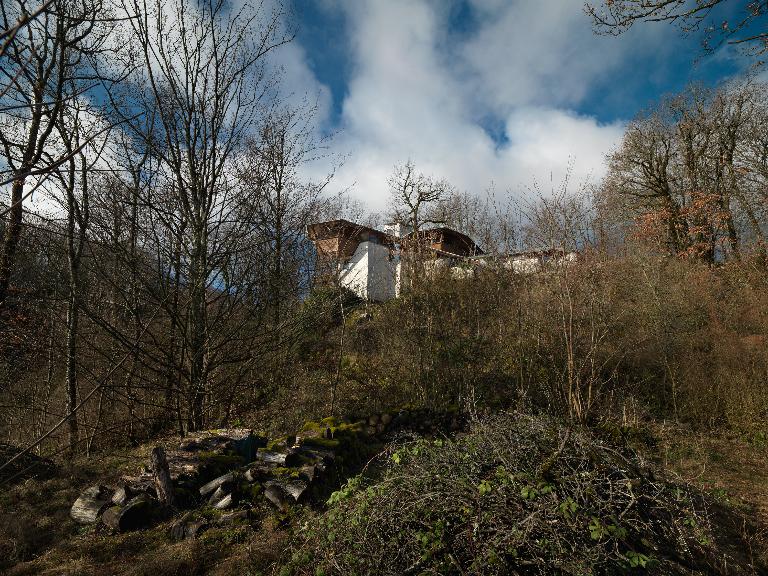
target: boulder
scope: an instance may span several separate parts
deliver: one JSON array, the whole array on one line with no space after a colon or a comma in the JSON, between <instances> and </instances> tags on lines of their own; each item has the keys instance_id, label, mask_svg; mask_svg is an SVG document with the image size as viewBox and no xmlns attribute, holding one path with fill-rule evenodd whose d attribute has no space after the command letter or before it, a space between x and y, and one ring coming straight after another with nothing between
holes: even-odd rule
<instances>
[{"instance_id":1,"label":"boulder","mask_svg":"<svg viewBox=\"0 0 768 576\"><path fill-rule=\"evenodd\" d=\"M99 485L90 487L82 493L80 497L75 501L70 511L71 518L77 522L83 524L90 524L95 523L107 507L110 505L113 494L112 490L104 486Z\"/></svg>"}]
</instances>

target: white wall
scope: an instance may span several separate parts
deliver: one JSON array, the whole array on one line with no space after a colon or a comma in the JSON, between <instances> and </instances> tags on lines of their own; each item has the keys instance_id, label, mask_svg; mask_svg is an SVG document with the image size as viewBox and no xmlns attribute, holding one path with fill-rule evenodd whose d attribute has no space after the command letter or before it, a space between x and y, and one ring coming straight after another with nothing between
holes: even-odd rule
<instances>
[{"instance_id":1,"label":"white wall","mask_svg":"<svg viewBox=\"0 0 768 576\"><path fill-rule=\"evenodd\" d=\"M361 298L368 300L383 301L396 297L399 272L399 258L393 255L388 247L371 241L366 241L359 244L350 260L343 265L340 276L341 284L349 289Z\"/></svg>"},{"instance_id":2,"label":"white wall","mask_svg":"<svg viewBox=\"0 0 768 576\"><path fill-rule=\"evenodd\" d=\"M356 250L352 256L342 267L339 278L341 285L349 289L358 296L366 300L368 296L368 246L369 242L362 242L357 246Z\"/></svg>"}]
</instances>

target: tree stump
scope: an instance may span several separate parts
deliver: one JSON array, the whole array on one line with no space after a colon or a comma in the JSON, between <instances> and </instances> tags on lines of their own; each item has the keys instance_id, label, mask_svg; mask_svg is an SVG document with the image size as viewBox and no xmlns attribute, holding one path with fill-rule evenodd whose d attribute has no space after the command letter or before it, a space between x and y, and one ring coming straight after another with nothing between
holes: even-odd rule
<instances>
[{"instance_id":1,"label":"tree stump","mask_svg":"<svg viewBox=\"0 0 768 576\"><path fill-rule=\"evenodd\" d=\"M174 506L174 494L167 460L162 446L156 446L152 451L151 455L152 467L157 495L159 501L163 506L170 507Z\"/></svg>"}]
</instances>

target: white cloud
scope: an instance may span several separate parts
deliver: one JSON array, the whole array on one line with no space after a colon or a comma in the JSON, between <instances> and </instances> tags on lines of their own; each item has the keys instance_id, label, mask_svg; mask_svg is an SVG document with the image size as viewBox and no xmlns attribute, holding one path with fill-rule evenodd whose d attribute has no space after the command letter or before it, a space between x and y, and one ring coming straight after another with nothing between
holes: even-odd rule
<instances>
[{"instance_id":1,"label":"white cloud","mask_svg":"<svg viewBox=\"0 0 768 576\"><path fill-rule=\"evenodd\" d=\"M618 55L593 62L583 59L574 64L568 54L601 50L592 36L587 18L568 0L555 2L562 9L542 14L538 4L523 2L512 4L490 0L474 0L481 15L479 30L463 44L453 45L447 36L446 5L425 0L392 0L385 2L350 0L336 4L347 12L353 72L343 106L340 136L335 140L334 149L349 156L335 181L339 189L355 184L353 193L375 211L385 208L388 195L386 181L394 165L411 158L422 171L445 177L461 189L480 194L493 181L497 190L521 191L535 182L549 182L550 177L561 178L571 161L575 178L598 177L604 172L604 154L620 139L623 129L622 123L605 125L570 112L567 107L580 101L595 77L620 60ZM499 146L483 129L477 119L490 114L505 131L510 141ZM580 49L574 44L579 35L590 37Z\"/></svg>"}]
</instances>

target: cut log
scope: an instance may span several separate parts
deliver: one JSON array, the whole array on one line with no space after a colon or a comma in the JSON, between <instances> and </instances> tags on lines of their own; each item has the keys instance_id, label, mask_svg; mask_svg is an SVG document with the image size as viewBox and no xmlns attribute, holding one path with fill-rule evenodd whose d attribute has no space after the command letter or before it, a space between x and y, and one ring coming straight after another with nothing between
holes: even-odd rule
<instances>
[{"instance_id":1,"label":"cut log","mask_svg":"<svg viewBox=\"0 0 768 576\"><path fill-rule=\"evenodd\" d=\"M138 529L146 527L154 521L159 507L158 501L145 494L140 494L127 502L125 506L114 506L106 510L102 516L102 522L113 531L118 532L124 532Z\"/></svg>"},{"instance_id":2,"label":"cut log","mask_svg":"<svg viewBox=\"0 0 768 576\"><path fill-rule=\"evenodd\" d=\"M308 482L300 479L296 479L282 484L281 486L286 493L293 498L295 502L299 501L305 493L308 487Z\"/></svg>"},{"instance_id":3,"label":"cut log","mask_svg":"<svg viewBox=\"0 0 768 576\"><path fill-rule=\"evenodd\" d=\"M151 453L151 460L155 486L159 503L164 506L171 507L174 505L174 493L170 475L168 463L166 457L165 452L162 446L156 446Z\"/></svg>"},{"instance_id":4,"label":"cut log","mask_svg":"<svg viewBox=\"0 0 768 576\"><path fill-rule=\"evenodd\" d=\"M74 503L70 511L71 518L77 522L83 524L90 524L95 523L106 508L110 505L112 496L112 491L108 488L104 486L93 486L84 491L78 499Z\"/></svg>"},{"instance_id":5,"label":"cut log","mask_svg":"<svg viewBox=\"0 0 768 576\"><path fill-rule=\"evenodd\" d=\"M292 450L286 453L274 451L263 450L259 450L256 455L256 459L257 461L278 466L291 466L290 462L294 459L292 455L294 454Z\"/></svg>"},{"instance_id":6,"label":"cut log","mask_svg":"<svg viewBox=\"0 0 768 576\"><path fill-rule=\"evenodd\" d=\"M129 499L129 495L128 491L126 487L119 487L115 492L111 500L112 504L119 506L126 504Z\"/></svg>"},{"instance_id":7,"label":"cut log","mask_svg":"<svg viewBox=\"0 0 768 576\"><path fill-rule=\"evenodd\" d=\"M335 460L336 456L333 451L319 448L303 446L296 450L300 456L304 456L306 458L310 458L323 461L327 463L331 463ZM298 461L302 460L299 456Z\"/></svg>"},{"instance_id":8,"label":"cut log","mask_svg":"<svg viewBox=\"0 0 768 576\"><path fill-rule=\"evenodd\" d=\"M169 530L171 538L175 541L179 541L191 538L195 538L204 530L209 526L206 520L193 517L192 513L188 512L179 519L173 522Z\"/></svg>"},{"instance_id":9,"label":"cut log","mask_svg":"<svg viewBox=\"0 0 768 576\"><path fill-rule=\"evenodd\" d=\"M166 454L169 467L170 476L172 480L194 480L209 472L205 469L210 465L211 456L235 456L241 461L237 464L233 463L233 467L254 461L258 449L266 446L266 438L253 434L252 430L246 429L220 429L197 433L183 440L176 449L169 449Z\"/></svg>"},{"instance_id":10,"label":"cut log","mask_svg":"<svg viewBox=\"0 0 768 576\"><path fill-rule=\"evenodd\" d=\"M234 502L232 494L227 494L217 502L213 506L213 508L219 510L223 510L228 508L232 506L233 502Z\"/></svg>"},{"instance_id":11,"label":"cut log","mask_svg":"<svg viewBox=\"0 0 768 576\"><path fill-rule=\"evenodd\" d=\"M312 483L317 475L318 471L316 465L308 464L310 465L305 465L301 467L300 471L300 475L306 479L310 483Z\"/></svg>"},{"instance_id":12,"label":"cut log","mask_svg":"<svg viewBox=\"0 0 768 576\"><path fill-rule=\"evenodd\" d=\"M213 506L216 504L229 494L230 494L230 489L226 484L218 487L209 498L209 504Z\"/></svg>"},{"instance_id":13,"label":"cut log","mask_svg":"<svg viewBox=\"0 0 768 576\"><path fill-rule=\"evenodd\" d=\"M235 476L235 472L230 472L215 479L200 487L199 492L201 496L205 496L215 491L221 486L226 483L230 483L234 481Z\"/></svg>"},{"instance_id":14,"label":"cut log","mask_svg":"<svg viewBox=\"0 0 768 576\"><path fill-rule=\"evenodd\" d=\"M273 476L274 466L264 465L252 465L244 474L245 479L250 483L261 481L275 477Z\"/></svg>"},{"instance_id":15,"label":"cut log","mask_svg":"<svg viewBox=\"0 0 768 576\"><path fill-rule=\"evenodd\" d=\"M218 525L229 525L236 524L243 521L248 521L250 518L250 510L239 510L241 511L232 512L227 514L223 514L218 518L213 521Z\"/></svg>"},{"instance_id":16,"label":"cut log","mask_svg":"<svg viewBox=\"0 0 768 576\"><path fill-rule=\"evenodd\" d=\"M265 489L264 494L265 498L281 511L287 510L293 500L292 497L287 494L279 484L272 482L265 484Z\"/></svg>"}]
</instances>

